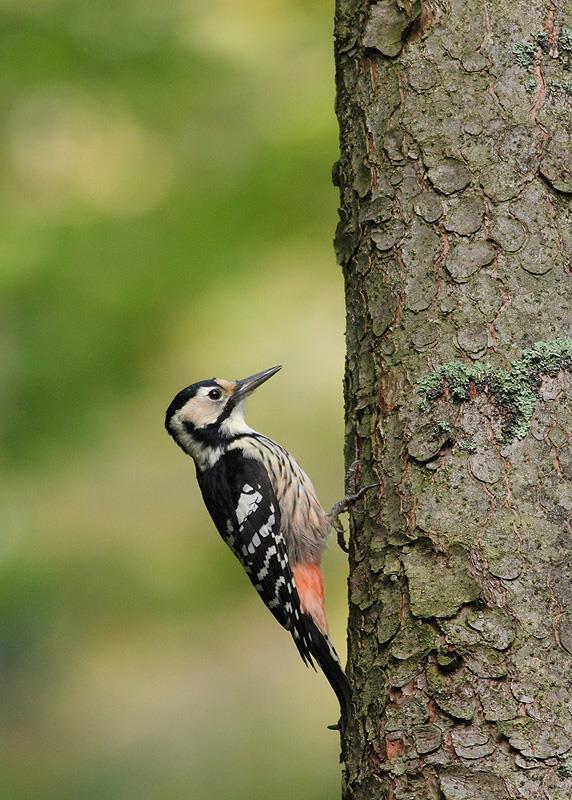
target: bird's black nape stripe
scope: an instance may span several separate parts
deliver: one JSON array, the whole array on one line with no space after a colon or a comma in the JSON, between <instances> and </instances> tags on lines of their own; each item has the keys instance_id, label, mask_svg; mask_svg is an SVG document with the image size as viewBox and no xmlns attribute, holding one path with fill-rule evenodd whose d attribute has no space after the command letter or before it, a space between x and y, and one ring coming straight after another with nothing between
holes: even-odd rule
<instances>
[{"instance_id":1,"label":"bird's black nape stripe","mask_svg":"<svg viewBox=\"0 0 572 800\"><path fill-rule=\"evenodd\" d=\"M220 443L221 436L218 430L218 421L206 426L197 428L192 422L186 420L182 422L187 433L196 441L206 445L212 445L213 447Z\"/></svg>"}]
</instances>

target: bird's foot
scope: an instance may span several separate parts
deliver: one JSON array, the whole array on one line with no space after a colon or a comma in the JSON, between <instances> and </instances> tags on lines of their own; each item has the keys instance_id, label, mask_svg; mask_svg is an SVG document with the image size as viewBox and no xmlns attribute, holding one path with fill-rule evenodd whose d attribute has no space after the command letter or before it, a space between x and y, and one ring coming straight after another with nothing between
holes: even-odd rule
<instances>
[{"instance_id":1,"label":"bird's foot","mask_svg":"<svg viewBox=\"0 0 572 800\"><path fill-rule=\"evenodd\" d=\"M368 491L373 488L380 486L379 482L362 487L358 490L356 486L359 467L364 463L360 460L356 460L351 465L347 473L346 478L347 494L331 508L327 515L328 522L336 531L338 544L343 551L347 553L349 552L344 536L344 529L342 524L339 519L340 515L346 512Z\"/></svg>"}]
</instances>

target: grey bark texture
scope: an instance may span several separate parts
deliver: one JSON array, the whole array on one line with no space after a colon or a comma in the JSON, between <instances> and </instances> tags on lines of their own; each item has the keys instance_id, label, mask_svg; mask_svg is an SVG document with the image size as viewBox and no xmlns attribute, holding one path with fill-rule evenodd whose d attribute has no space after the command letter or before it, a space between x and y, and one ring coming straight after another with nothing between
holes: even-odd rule
<instances>
[{"instance_id":1,"label":"grey bark texture","mask_svg":"<svg viewBox=\"0 0 572 800\"><path fill-rule=\"evenodd\" d=\"M356 694L356 717L342 741L346 800L509 800L569 800L572 796L572 431L571 108L572 9L548 0L381 0L375 3L336 0L337 111L341 135L341 156L333 171L342 198L335 250L344 270L347 298L346 461L362 460L360 484L380 481L380 490L370 490L352 512L350 550L349 674Z\"/></svg>"}]
</instances>

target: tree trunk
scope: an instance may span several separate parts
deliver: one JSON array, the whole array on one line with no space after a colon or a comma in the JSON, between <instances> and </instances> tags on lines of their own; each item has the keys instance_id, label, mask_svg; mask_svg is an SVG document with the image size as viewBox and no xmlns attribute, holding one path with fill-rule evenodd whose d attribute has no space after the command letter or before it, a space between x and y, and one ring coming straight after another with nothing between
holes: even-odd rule
<instances>
[{"instance_id":1,"label":"tree trunk","mask_svg":"<svg viewBox=\"0 0 572 800\"><path fill-rule=\"evenodd\" d=\"M338 0L336 15L337 111L341 132L341 157L333 172L342 197L335 251L344 269L347 297L346 460L362 459L360 483L381 482L354 509L351 521L350 566L349 675L355 690L356 716L343 741L345 799L568 800L572 795L572 713L570 676L572 645L572 375L571 215L568 195L572 191L570 127L572 34L563 8L548 0L382 0L373 4Z\"/></svg>"}]
</instances>

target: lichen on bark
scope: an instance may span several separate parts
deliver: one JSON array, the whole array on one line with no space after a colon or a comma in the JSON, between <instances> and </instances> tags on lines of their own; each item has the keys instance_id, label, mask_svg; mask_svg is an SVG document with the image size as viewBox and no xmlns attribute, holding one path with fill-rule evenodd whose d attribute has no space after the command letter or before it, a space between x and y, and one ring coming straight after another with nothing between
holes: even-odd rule
<instances>
[{"instance_id":1,"label":"lichen on bark","mask_svg":"<svg viewBox=\"0 0 572 800\"><path fill-rule=\"evenodd\" d=\"M472 393L486 392L493 400L502 420L504 442L515 438L522 439L526 435L542 389L542 378L555 376L562 370L572 370L572 339L557 339L549 342L538 342L531 348L524 351L519 359L514 362L509 372L482 362L472 364L459 361L453 361L443 365L418 381L417 386L423 400L422 405L425 409L429 402L448 392L454 401L469 400Z\"/></svg>"},{"instance_id":2,"label":"lichen on bark","mask_svg":"<svg viewBox=\"0 0 572 800\"><path fill-rule=\"evenodd\" d=\"M567 187L568 95L549 86L567 79L569 18L550 0L433 0L419 4L396 0L362 4L336 0L337 109L342 153L334 171L342 200L335 249L344 271L347 303L346 461L362 460L362 483L380 482L379 492L369 491L352 512L350 546L349 673L356 695L356 718L343 739L344 797L348 800L489 800L527 798L566 800L572 795L572 718L570 675L572 663L572 373L571 213Z\"/></svg>"}]
</instances>

